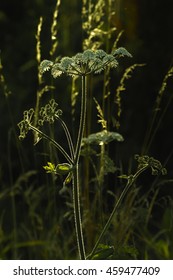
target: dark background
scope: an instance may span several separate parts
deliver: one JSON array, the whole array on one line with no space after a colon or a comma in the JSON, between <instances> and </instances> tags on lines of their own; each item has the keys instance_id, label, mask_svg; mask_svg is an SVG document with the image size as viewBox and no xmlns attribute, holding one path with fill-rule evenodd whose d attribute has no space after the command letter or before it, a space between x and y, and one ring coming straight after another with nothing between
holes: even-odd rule
<instances>
[{"instance_id":1,"label":"dark background","mask_svg":"<svg viewBox=\"0 0 173 280\"><path fill-rule=\"evenodd\" d=\"M37 78L36 45L36 40L35 36L40 16L44 18L43 28L41 37L42 49L42 59L49 58L50 40L50 30L52 15L56 2L55 0L28 0L20 1L0 0L0 47L3 72L9 94L5 96L1 86L0 95L0 187L8 183L11 179L15 181L22 172L32 169L38 169L42 172L34 156L34 150L39 151L34 146L30 138L21 143L17 139L18 131L17 124L22 118L22 112L35 104L38 83ZM136 153L141 153L145 136L152 117L155 101L165 75L173 63L173 25L172 21L173 15L173 5L171 0L130 0L118 0L115 5L117 30L125 30L119 45L126 47L133 56L131 63L145 63L146 65L134 72L131 79L127 83L126 92L123 93L123 109L120 132L124 136L125 141L119 152L125 167L128 168L129 160ZM82 50L81 11L81 1L73 0L69 1L63 0L60 9L58 31L59 41L58 54L70 56ZM173 118L172 111L173 105L171 101L149 150L148 154L165 163L168 170L167 179L173 179L173 137L172 128ZM161 104L161 111L166 106L173 94L173 82L171 78ZM63 79L60 80L59 89L60 104L66 107L68 117L68 101L60 98L64 96ZM173 194L170 186L161 191L167 194ZM20 162L21 157L24 164Z\"/></svg>"},{"instance_id":2,"label":"dark background","mask_svg":"<svg viewBox=\"0 0 173 280\"><path fill-rule=\"evenodd\" d=\"M138 141L142 141L144 136L146 127L150 119L155 100L165 74L172 65L172 32L173 30L172 17L173 10L171 1L151 1L131 1L117 1L117 10L116 25L118 30L124 29L124 34L120 44L125 46L133 55L133 59L132 63L144 63L147 65L133 77L128 83L128 92L123 101L125 110L122 119L123 128L127 131L128 137L137 137ZM9 100L13 121L16 124L20 120L23 110L34 104L35 100L35 93L37 86L37 63L35 58L36 54L35 49L36 41L35 36L40 15L44 17L44 22L42 36L42 55L43 59L48 57L48 51L50 48L50 27L55 1L7 1L0 1L0 40L1 58L3 66L3 73L10 92ZM70 55L82 50L81 15L80 17L81 1L63 1L61 6L59 18L60 20L58 33L59 39L59 46L58 50L61 55ZM153 148L155 153L159 154L160 159L164 160L170 152L172 148L172 123L171 104L163 121L164 123L158 135ZM6 147L7 133L8 133L11 123L3 95L1 93L1 100L0 104L1 114L1 152L2 158ZM165 102L172 93L170 89L165 96Z\"/></svg>"}]
</instances>

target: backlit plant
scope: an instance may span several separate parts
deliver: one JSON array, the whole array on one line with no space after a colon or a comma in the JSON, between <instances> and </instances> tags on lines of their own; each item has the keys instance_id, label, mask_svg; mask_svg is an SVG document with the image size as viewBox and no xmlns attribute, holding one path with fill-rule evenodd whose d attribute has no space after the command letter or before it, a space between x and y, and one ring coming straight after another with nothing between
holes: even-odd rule
<instances>
[{"instance_id":1,"label":"backlit plant","mask_svg":"<svg viewBox=\"0 0 173 280\"><path fill-rule=\"evenodd\" d=\"M65 174L64 186L72 181L73 189L73 202L75 226L78 248L80 259L93 259L102 258L106 254L108 258L114 252L113 247L101 244L104 235L108 229L112 221L114 215L118 209L123 199L140 174L150 167L153 175L157 175L160 171L162 175L166 174L166 169L162 167L161 163L153 158L146 156L135 156L138 163L137 172L133 175L121 175L120 178L128 180L127 181L126 185L115 205L111 214L108 220L100 234L95 245L90 254L86 256L82 227L80 195L79 176L79 172L78 168L81 151L82 146L97 143L102 146L114 140L119 141L123 141L123 137L118 133L108 131L101 109L97 103L97 108L99 113L100 121L102 121L103 131L90 135L86 138L84 138L84 131L86 115L87 101L87 76L91 74L98 74L105 70L107 67L114 68L118 67L118 58L124 56L131 57L130 53L125 48L118 48L110 54L108 54L102 50L98 50L94 51L90 50L86 50L82 53L79 53L72 57L65 57L58 61L54 62L47 60L43 61L40 66L40 71L41 75L50 70L52 75L55 79L63 74L80 77L82 86L81 93L81 103L80 118L77 136L77 142L74 144L68 128L62 117L62 111L54 99L52 99L44 106L39 110L37 125L34 122L34 108L24 112L24 119L18 124L20 131L20 139L24 139L30 130L34 131L37 135L38 141L42 138L46 139L54 145L63 155L67 162L56 164L48 162L46 166L43 166L47 173L51 173L64 176ZM59 121L65 133L69 149L67 151L56 141L45 133L41 129L45 122L52 124L55 120Z\"/></svg>"},{"instance_id":2,"label":"backlit plant","mask_svg":"<svg viewBox=\"0 0 173 280\"><path fill-rule=\"evenodd\" d=\"M114 68L118 67L118 58L126 56L131 57L131 54L124 48L119 48L108 54L102 50L98 50L94 51L90 50L86 50L82 53L79 53L72 57L64 57L59 61L54 63L54 62L47 60L42 61L40 68L40 73L42 74L50 70L53 77L56 78L64 74L71 76L76 76L81 77L82 82L81 99L81 106L79 127L78 130L77 143L74 145L67 126L61 117L62 113L54 99L50 100L48 104L41 108L39 113L37 127L34 123L34 108L24 112L24 119L18 124L20 131L20 139L25 138L29 130L31 130L37 133L39 139L44 138L51 142L64 156L67 161L66 163L58 164L56 166L50 162L43 168L49 173L53 173L67 176L64 182L66 185L72 178L73 186L73 199L75 223L76 233L80 259L86 259L85 249L83 237L80 208L79 179L78 167L84 131L86 115L87 95L87 76L91 74L98 74L105 70L107 67ZM57 119L61 124L66 135L70 154L57 142L46 134L42 132L41 128L45 122L53 123ZM117 140L122 141L121 137L117 134Z\"/></svg>"}]
</instances>

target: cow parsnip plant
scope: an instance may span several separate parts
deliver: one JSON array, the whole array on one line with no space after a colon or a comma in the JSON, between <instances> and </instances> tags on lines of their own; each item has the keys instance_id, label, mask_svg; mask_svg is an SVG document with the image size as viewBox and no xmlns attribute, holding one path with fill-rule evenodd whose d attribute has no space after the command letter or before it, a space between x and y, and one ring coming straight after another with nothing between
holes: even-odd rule
<instances>
[{"instance_id":1,"label":"cow parsnip plant","mask_svg":"<svg viewBox=\"0 0 173 280\"><path fill-rule=\"evenodd\" d=\"M125 56L131 57L131 54L124 48L120 48L109 54L102 50L91 51L93 50L87 50L72 57L65 57L55 63L45 59L40 65L40 72L42 76L47 71L51 71L52 77L57 78L63 74L70 76L76 76L81 78L81 105L80 118L78 130L77 140L76 144L74 144L68 128L62 117L62 111L54 99L51 99L45 106L40 108L37 125L35 125L34 118L35 111L32 109L25 111L23 120L18 124L20 131L20 139L24 139L30 130L34 131L37 134L39 141L42 137L46 139L54 145L63 155L67 162L62 163L55 165L54 163L48 162L46 166L43 166L46 172L61 175L65 175L64 186L72 181L73 189L73 201L75 226L78 248L80 259L91 259L102 258L104 254L112 254L114 248L101 244L102 239L105 233L108 229L111 223L113 217L127 192L141 173L150 167L153 175L157 175L160 171L163 175L167 172L162 166L160 162L147 156L137 156L135 157L138 162L138 167L136 173L130 176L122 175L120 178L127 179L127 183L123 191L115 205L113 210L96 243L91 253L87 257L86 255L83 235L81 214L80 207L80 197L79 174L78 168L82 144L82 141L87 141L83 137L86 117L87 99L87 76L93 74L98 74L105 70L108 67L113 68L117 68L118 64L118 58ZM43 132L41 129L45 122L52 124L57 120L60 122L65 133L68 145L69 151L67 151L56 141ZM119 141L123 141L123 137L119 133L109 132L105 129L100 136L100 134L94 134L94 139L98 140L98 137L102 142L105 137ZM93 137L91 134L88 141L93 142Z\"/></svg>"},{"instance_id":2,"label":"cow parsnip plant","mask_svg":"<svg viewBox=\"0 0 173 280\"><path fill-rule=\"evenodd\" d=\"M66 160L66 162L55 165L54 163L48 162L46 166L43 166L46 172L65 176L64 184L66 185L72 181L73 189L73 201L75 226L78 248L80 259L96 259L103 258L106 253L106 258L110 258L114 251L113 247L101 244L104 235L108 229L112 221L114 215L120 206L123 199L140 174L150 167L153 175L160 173L163 175L166 174L166 170L159 161L151 157L135 155L135 158L138 163L137 172L133 175L122 175L121 178L127 180L126 185L115 205L111 214L108 220L99 236L95 245L90 254L86 256L82 227L80 198L79 173L78 168L82 144L84 142L88 141L88 145L95 141L101 141L106 140L108 142L112 139L119 141L124 141L120 133L110 132L105 128L101 135L99 133L91 135L87 138L83 138L85 125L87 101L87 76L91 74L98 74L105 70L107 67L114 68L118 67L118 57L125 56L131 57L130 53L125 48L119 48L112 53L108 54L102 50L93 51L91 50L87 50L72 57L64 57L58 62L54 62L47 60L43 61L40 66L40 71L41 75L47 71L51 71L52 76L56 78L63 74L70 76L76 76L81 78L81 106L79 126L78 129L77 142L74 144L68 128L62 117L62 111L54 99L52 99L44 106L39 110L37 125L35 125L35 112L32 108L23 112L23 120L18 124L20 131L19 139L24 139L30 130L35 132L39 140L44 138L54 145L60 153L61 152ZM65 133L68 145L69 151L67 151L56 141L42 131L42 126L47 122L51 124L57 120L59 121Z\"/></svg>"},{"instance_id":3,"label":"cow parsnip plant","mask_svg":"<svg viewBox=\"0 0 173 280\"><path fill-rule=\"evenodd\" d=\"M76 232L79 255L81 259L86 259L85 247L83 237L81 217L80 206L79 181L79 176L78 167L84 131L86 115L87 95L87 76L93 74L99 74L108 67L113 68L117 68L118 64L118 58L126 56L131 58L131 54L126 49L121 47L115 50L110 54L108 54L102 50L98 50L94 51L90 50L86 50L82 53L78 53L72 57L64 57L59 61L54 62L47 60L42 61L40 65L40 73L42 74L50 70L53 77L57 78L63 74L70 76L76 76L81 78L82 89L81 92L81 106L79 127L78 130L77 143L74 145L69 131L67 126L61 117L62 113L54 99L50 100L49 103L40 109L37 125L37 127L34 122L34 108L24 112L24 119L18 124L20 131L20 139L25 138L29 130L31 130L37 133L39 139L44 138L53 144L63 155L67 162L60 164L56 166L50 162L44 168L48 173L52 173L66 175L65 184L69 183L72 178L73 185L73 199L75 223ZM45 122L53 123L57 119L61 124L64 130L67 140L70 153L69 153L57 142L42 131L41 128ZM122 138L117 134L117 141Z\"/></svg>"}]
</instances>

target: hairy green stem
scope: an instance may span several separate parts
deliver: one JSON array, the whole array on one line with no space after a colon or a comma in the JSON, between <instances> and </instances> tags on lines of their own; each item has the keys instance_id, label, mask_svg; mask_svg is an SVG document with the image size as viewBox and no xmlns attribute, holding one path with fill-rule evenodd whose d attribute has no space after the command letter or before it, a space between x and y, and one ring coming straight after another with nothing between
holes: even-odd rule
<instances>
[{"instance_id":1,"label":"hairy green stem","mask_svg":"<svg viewBox=\"0 0 173 280\"><path fill-rule=\"evenodd\" d=\"M140 174L148 168L148 164L147 164L144 166L135 173L135 175L129 176L129 178L126 185L119 198L115 205L113 210L110 216L101 233L92 251L87 258L91 259L94 255L104 235L108 229L112 221L112 219L114 215L118 209L123 199L129 190L130 188L133 184Z\"/></svg>"},{"instance_id":2,"label":"hairy green stem","mask_svg":"<svg viewBox=\"0 0 173 280\"><path fill-rule=\"evenodd\" d=\"M57 120L58 119L62 126L64 130L67 140L70 151L71 158L73 159L74 162L74 153L75 155L74 150L73 141L72 141L70 133L68 129L68 128L63 120L57 115L56 116Z\"/></svg>"},{"instance_id":3,"label":"hairy green stem","mask_svg":"<svg viewBox=\"0 0 173 280\"><path fill-rule=\"evenodd\" d=\"M75 153L75 157L74 164L77 164L79 161L81 146L83 136L84 132L85 123L86 117L86 102L87 84L87 78L84 74L82 77L82 89L81 106L80 121L78 135L76 147Z\"/></svg>"},{"instance_id":4,"label":"hairy green stem","mask_svg":"<svg viewBox=\"0 0 173 280\"><path fill-rule=\"evenodd\" d=\"M74 209L75 225L77 241L80 259L84 260L85 258L86 260L85 252L85 248L83 238L83 234L81 218L80 202L79 181L78 166L80 154L82 140L84 132L85 121L86 117L86 94L87 90L86 83L86 76L82 76L82 87L81 106L80 119L78 135L75 153L74 164L75 168L73 172L73 199Z\"/></svg>"},{"instance_id":5,"label":"hairy green stem","mask_svg":"<svg viewBox=\"0 0 173 280\"><path fill-rule=\"evenodd\" d=\"M79 254L81 260L85 260L86 259L84 243L83 236L82 224L81 219L80 202L79 184L78 166L78 164L77 164L73 172L73 199L74 211L75 225L77 241L78 248Z\"/></svg>"}]
</instances>

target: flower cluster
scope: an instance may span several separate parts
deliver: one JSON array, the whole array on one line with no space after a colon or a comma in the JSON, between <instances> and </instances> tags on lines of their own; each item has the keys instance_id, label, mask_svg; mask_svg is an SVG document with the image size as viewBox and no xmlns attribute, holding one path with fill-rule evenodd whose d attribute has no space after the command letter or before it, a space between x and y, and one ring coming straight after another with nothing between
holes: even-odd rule
<instances>
[{"instance_id":1,"label":"flower cluster","mask_svg":"<svg viewBox=\"0 0 173 280\"><path fill-rule=\"evenodd\" d=\"M62 110L58 109L57 110L58 105L55 101L54 99L51 99L48 104L47 104L43 107L41 107L39 114L39 118L38 123L41 127L44 123L45 122L54 123L55 119L59 116L62 115Z\"/></svg>"},{"instance_id":2,"label":"flower cluster","mask_svg":"<svg viewBox=\"0 0 173 280\"><path fill-rule=\"evenodd\" d=\"M23 120L18 124L19 130L20 128L20 132L19 139L21 140L25 138L30 128L30 123L31 125L34 114L34 110L32 107L31 109L24 111L23 116Z\"/></svg>"},{"instance_id":3,"label":"flower cluster","mask_svg":"<svg viewBox=\"0 0 173 280\"><path fill-rule=\"evenodd\" d=\"M58 117L62 115L62 110L58 109L58 105L53 98L45 106L41 107L38 118L38 126L42 126L44 123L45 122L53 123ZM33 108L30 109L23 112L23 119L18 125L20 132L19 139L21 140L25 138L29 130L34 128L32 126L34 122L34 116L35 112Z\"/></svg>"},{"instance_id":4,"label":"flower cluster","mask_svg":"<svg viewBox=\"0 0 173 280\"><path fill-rule=\"evenodd\" d=\"M160 161L157 160L152 157L147 156L145 155L143 156L135 155L135 159L137 160L138 164L138 168L140 169L144 167L144 166L148 166L150 167L152 171L152 175L158 175L160 171L162 175L166 175L167 173L166 167L165 169L160 162Z\"/></svg>"},{"instance_id":5,"label":"flower cluster","mask_svg":"<svg viewBox=\"0 0 173 280\"><path fill-rule=\"evenodd\" d=\"M52 63L54 62L47 60L42 61L40 65L40 70L41 74L42 74L47 71L51 70L51 72L54 78L56 78L64 73L71 76L84 76L88 75L92 73L97 74L101 72L106 69L107 65L111 68L115 68L119 65L118 64L117 58L119 57L126 56L131 57L131 55L126 49L121 47L109 54L102 50L98 50L94 51L90 50L86 50L82 53L79 53L72 57L66 57L62 58L59 62Z\"/></svg>"}]
</instances>

